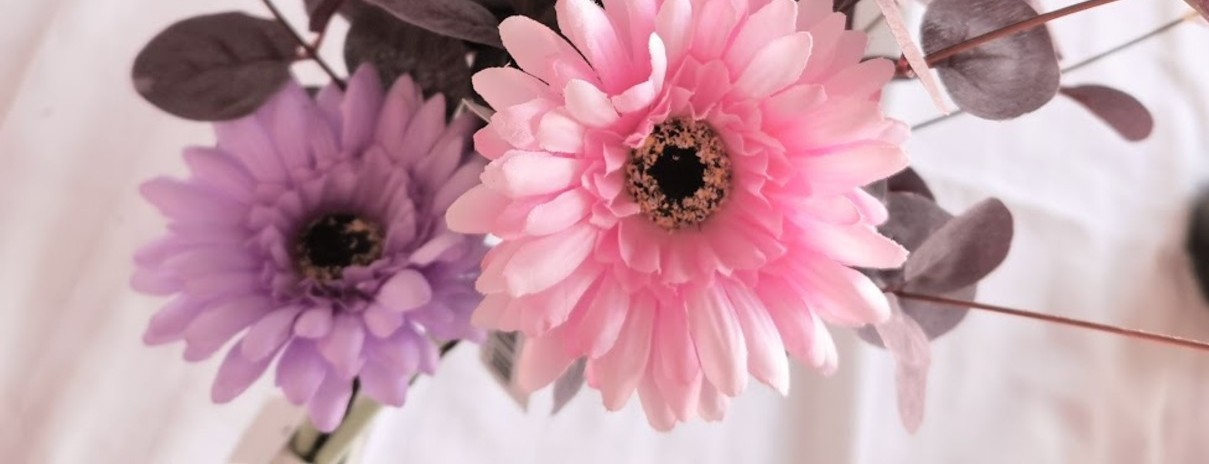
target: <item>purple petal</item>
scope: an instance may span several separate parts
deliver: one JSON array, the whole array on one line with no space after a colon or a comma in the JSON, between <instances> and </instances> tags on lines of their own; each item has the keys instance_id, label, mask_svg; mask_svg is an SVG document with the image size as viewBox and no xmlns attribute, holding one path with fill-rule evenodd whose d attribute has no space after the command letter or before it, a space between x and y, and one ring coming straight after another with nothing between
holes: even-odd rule
<instances>
[{"instance_id":1,"label":"purple petal","mask_svg":"<svg viewBox=\"0 0 1209 464\"><path fill-rule=\"evenodd\" d=\"M157 296L167 296L181 291L183 286L179 278L171 273L162 271L143 268L138 268L131 277L130 284L132 289L141 293Z\"/></svg>"},{"instance_id":2,"label":"purple petal","mask_svg":"<svg viewBox=\"0 0 1209 464\"><path fill-rule=\"evenodd\" d=\"M208 309L191 322L185 332L185 338L188 343L199 343L218 342L223 343L274 309L270 300L262 296L250 296L231 300Z\"/></svg>"},{"instance_id":3,"label":"purple petal","mask_svg":"<svg viewBox=\"0 0 1209 464\"><path fill-rule=\"evenodd\" d=\"M333 372L329 372L324 378L322 383L307 405L310 419L319 431L330 432L340 425L352 394L351 385L352 381L342 379Z\"/></svg>"},{"instance_id":4,"label":"purple petal","mask_svg":"<svg viewBox=\"0 0 1209 464\"><path fill-rule=\"evenodd\" d=\"M296 306L277 309L253 324L246 334L240 346L241 353L249 360L260 360L274 353L281 345L287 341L292 332L294 321L302 309Z\"/></svg>"},{"instance_id":5,"label":"purple petal","mask_svg":"<svg viewBox=\"0 0 1209 464\"><path fill-rule=\"evenodd\" d=\"M330 307L313 307L302 312L301 316L297 320L294 326L294 331L298 336L311 339L316 339L324 337L330 332L332 327L333 311Z\"/></svg>"},{"instance_id":6,"label":"purple petal","mask_svg":"<svg viewBox=\"0 0 1209 464\"><path fill-rule=\"evenodd\" d=\"M152 318L143 336L144 343L151 345L157 345L172 342L182 339L189 323L199 315L204 306L196 301L182 296L173 300L159 310Z\"/></svg>"},{"instance_id":7,"label":"purple petal","mask_svg":"<svg viewBox=\"0 0 1209 464\"><path fill-rule=\"evenodd\" d=\"M331 332L318 342L319 351L331 365L333 369L343 377L350 380L355 377L364 360L361 354L364 341L364 328L357 317L349 314L338 314L335 319Z\"/></svg>"},{"instance_id":8,"label":"purple petal","mask_svg":"<svg viewBox=\"0 0 1209 464\"><path fill-rule=\"evenodd\" d=\"M432 295L432 289L423 275L413 269L405 269L400 271L383 284L375 300L386 309L399 312L415 309L431 301Z\"/></svg>"},{"instance_id":9,"label":"purple petal","mask_svg":"<svg viewBox=\"0 0 1209 464\"><path fill-rule=\"evenodd\" d=\"M376 362L369 362L359 374L360 385L368 396L383 403L398 407L404 404L408 389L408 376L400 370L388 368Z\"/></svg>"},{"instance_id":10,"label":"purple petal","mask_svg":"<svg viewBox=\"0 0 1209 464\"><path fill-rule=\"evenodd\" d=\"M275 384L283 390L288 400L295 404L301 404L308 401L316 392L326 375L325 363L315 350L313 343L306 341L296 341L288 344L277 364Z\"/></svg>"},{"instance_id":11,"label":"purple petal","mask_svg":"<svg viewBox=\"0 0 1209 464\"><path fill-rule=\"evenodd\" d=\"M391 336L404 322L404 317L399 313L383 308L380 304L372 303L364 312L362 316L365 324L370 333L376 337L381 338L385 338Z\"/></svg>"},{"instance_id":12,"label":"purple petal","mask_svg":"<svg viewBox=\"0 0 1209 464\"><path fill-rule=\"evenodd\" d=\"M211 221L224 224L236 224L242 221L246 208L236 202L210 192L196 185L162 177L144 183L140 188L140 193L166 216L175 220L192 222L203 221Z\"/></svg>"},{"instance_id":13,"label":"purple petal","mask_svg":"<svg viewBox=\"0 0 1209 464\"><path fill-rule=\"evenodd\" d=\"M371 143L383 100L383 88L376 71L372 65L363 65L357 69L348 82L346 94L341 106L341 110L344 117L342 135L342 146L345 151L355 153L362 151Z\"/></svg>"},{"instance_id":14,"label":"purple petal","mask_svg":"<svg viewBox=\"0 0 1209 464\"><path fill-rule=\"evenodd\" d=\"M230 155L220 150L210 148L190 147L185 150L183 156L192 173L197 179L234 200L246 200L250 198L253 192L255 181L245 168Z\"/></svg>"},{"instance_id":15,"label":"purple petal","mask_svg":"<svg viewBox=\"0 0 1209 464\"><path fill-rule=\"evenodd\" d=\"M211 390L211 398L216 403L227 403L242 393L263 374L272 361L272 357L267 356L254 362L245 358L237 347L233 347L228 352L220 367Z\"/></svg>"}]
</instances>

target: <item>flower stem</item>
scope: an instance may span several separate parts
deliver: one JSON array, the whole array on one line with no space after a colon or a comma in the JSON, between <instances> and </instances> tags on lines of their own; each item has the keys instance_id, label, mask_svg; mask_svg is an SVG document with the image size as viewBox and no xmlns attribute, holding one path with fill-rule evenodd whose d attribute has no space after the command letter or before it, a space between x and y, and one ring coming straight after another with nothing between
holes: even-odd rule
<instances>
[{"instance_id":1,"label":"flower stem","mask_svg":"<svg viewBox=\"0 0 1209 464\"><path fill-rule=\"evenodd\" d=\"M995 40L1006 37L1038 27L1052 20L1119 0L1085 0L1085 1L1030 18L975 37L950 46L925 56L930 68L956 55Z\"/></svg>"},{"instance_id":2,"label":"flower stem","mask_svg":"<svg viewBox=\"0 0 1209 464\"><path fill-rule=\"evenodd\" d=\"M1204 351L1209 351L1209 343L1190 339L1099 323L1023 310L968 301L947 298L939 296L920 294L899 290L891 292L901 298L930 302L950 306L954 309L968 308L1049 322L1055 324L1064 325L1119 335L1129 338L1144 340L1194 349Z\"/></svg>"},{"instance_id":3,"label":"flower stem","mask_svg":"<svg viewBox=\"0 0 1209 464\"><path fill-rule=\"evenodd\" d=\"M303 51L304 59L309 59L317 63L320 67L339 88L344 89L345 85L344 81L340 78L329 64L319 56L317 47L311 44L292 27L278 8L271 0L262 0L262 2L269 10L277 22L278 22L291 33Z\"/></svg>"},{"instance_id":4,"label":"flower stem","mask_svg":"<svg viewBox=\"0 0 1209 464\"><path fill-rule=\"evenodd\" d=\"M1076 70L1108 57L1159 35L1187 21L1199 17L1197 12L1193 11L1183 16L1169 22L1156 29L1071 65L1065 67L1061 70L1062 74ZM942 115L926 121L913 125L910 130L916 131L950 119L965 113L959 109L946 115Z\"/></svg>"}]
</instances>

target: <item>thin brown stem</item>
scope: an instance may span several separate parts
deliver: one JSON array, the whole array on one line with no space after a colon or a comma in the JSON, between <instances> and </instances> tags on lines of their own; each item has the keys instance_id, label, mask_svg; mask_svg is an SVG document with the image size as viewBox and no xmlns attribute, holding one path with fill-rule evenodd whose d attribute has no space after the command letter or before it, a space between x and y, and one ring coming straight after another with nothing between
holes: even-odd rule
<instances>
[{"instance_id":1,"label":"thin brown stem","mask_svg":"<svg viewBox=\"0 0 1209 464\"><path fill-rule=\"evenodd\" d=\"M968 308L1026 318L1119 335L1124 337L1149 341L1195 349L1203 351L1209 351L1209 343L1206 342L1111 325L1017 309L949 298L932 295L920 294L899 290L895 290L894 294L901 298L930 302L950 306L955 309Z\"/></svg>"},{"instance_id":2,"label":"thin brown stem","mask_svg":"<svg viewBox=\"0 0 1209 464\"><path fill-rule=\"evenodd\" d=\"M339 88L344 89L345 85L344 81L339 77L330 65L320 57L317 49L311 44L290 25L288 21L274 3L270 0L262 0L262 2L269 10L277 22L287 29L293 36L303 51L304 59L309 59L317 63L320 67Z\"/></svg>"},{"instance_id":3,"label":"thin brown stem","mask_svg":"<svg viewBox=\"0 0 1209 464\"><path fill-rule=\"evenodd\" d=\"M965 51L978 47L988 42L1029 30L1042 25L1052 20L1119 0L1086 0L1079 3L1053 11L989 32L950 46L927 55L926 60L929 67L933 67L937 64Z\"/></svg>"},{"instance_id":4,"label":"thin brown stem","mask_svg":"<svg viewBox=\"0 0 1209 464\"><path fill-rule=\"evenodd\" d=\"M1166 32L1187 21L1198 17L1198 13L1194 11L1184 16L1166 23L1158 28L1111 48L1073 64L1065 67L1061 70L1062 74L1076 70L1108 57ZM916 131L950 119L965 113L959 109L949 113L911 126L912 131Z\"/></svg>"},{"instance_id":5,"label":"thin brown stem","mask_svg":"<svg viewBox=\"0 0 1209 464\"><path fill-rule=\"evenodd\" d=\"M862 31L867 34L868 34L876 27L883 23L886 19L883 13L879 12L875 19L862 28Z\"/></svg>"}]
</instances>

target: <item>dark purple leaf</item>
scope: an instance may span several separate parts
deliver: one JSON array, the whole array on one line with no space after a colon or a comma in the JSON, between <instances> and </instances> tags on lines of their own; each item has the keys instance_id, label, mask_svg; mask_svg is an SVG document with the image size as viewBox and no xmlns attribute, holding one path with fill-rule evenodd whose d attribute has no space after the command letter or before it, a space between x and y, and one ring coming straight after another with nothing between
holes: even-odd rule
<instances>
[{"instance_id":1,"label":"dark purple leaf","mask_svg":"<svg viewBox=\"0 0 1209 464\"><path fill-rule=\"evenodd\" d=\"M926 400L927 372L931 363L929 338L918 324L899 309L895 298L891 296L890 301L892 310L890 320L875 326L875 330L887 349L894 358L896 366L896 397L901 420L907 432L914 433L922 423Z\"/></svg>"},{"instance_id":2,"label":"dark purple leaf","mask_svg":"<svg viewBox=\"0 0 1209 464\"><path fill-rule=\"evenodd\" d=\"M945 225L927 239L911 255L904 266L904 281L914 290L935 294L950 292L975 284L1000 265L1010 249L1013 232L1013 222L1011 213L1001 201L993 198L983 201Z\"/></svg>"},{"instance_id":3,"label":"dark purple leaf","mask_svg":"<svg viewBox=\"0 0 1209 464\"><path fill-rule=\"evenodd\" d=\"M1186 2L1196 10L1205 19L1209 20L1209 0L1186 0Z\"/></svg>"},{"instance_id":4,"label":"dark purple leaf","mask_svg":"<svg viewBox=\"0 0 1209 464\"><path fill-rule=\"evenodd\" d=\"M187 119L208 121L233 119L252 113L280 89L289 78L289 67L296 58L296 40L290 32L277 22L232 12L190 18L174 24L155 36L135 58L132 73L134 85L139 94L162 110Z\"/></svg>"},{"instance_id":5,"label":"dark purple leaf","mask_svg":"<svg viewBox=\"0 0 1209 464\"><path fill-rule=\"evenodd\" d=\"M1090 111L1106 123L1125 139L1131 141L1139 141L1148 137L1152 132L1154 125L1153 117L1147 108L1139 101L1125 92L1112 88L1099 85L1083 85L1074 87L1063 87L1060 91Z\"/></svg>"},{"instance_id":6,"label":"dark purple leaf","mask_svg":"<svg viewBox=\"0 0 1209 464\"><path fill-rule=\"evenodd\" d=\"M383 83L388 86L404 73L410 75L428 96L438 93L444 94L448 101L459 102L470 93L470 70L465 58L467 51L460 40L435 34L426 30L401 21L380 8L368 8L353 19L345 43L345 60L349 69L356 69L361 63L371 63L376 67ZM456 105L449 105L451 112Z\"/></svg>"},{"instance_id":7,"label":"dark purple leaf","mask_svg":"<svg viewBox=\"0 0 1209 464\"><path fill-rule=\"evenodd\" d=\"M881 232L913 252L930 236L947 224L954 217L927 198L910 192L890 192L885 200L890 214L890 220L880 228ZM899 304L903 312L917 323L931 340L950 331L964 319L968 311L918 300L900 299ZM870 271L875 280L884 287L891 288L903 286L911 290L911 285L904 282L902 269ZM977 285L970 286L939 295L954 299L971 300L976 296ZM858 336L875 346L883 346L882 341L870 325L857 330Z\"/></svg>"},{"instance_id":8,"label":"dark purple leaf","mask_svg":"<svg viewBox=\"0 0 1209 464\"><path fill-rule=\"evenodd\" d=\"M317 32L314 28L315 27L316 17L327 13L320 10L331 8L323 4L335 1L339 4L336 12L348 19L353 18L367 7L363 0L304 0L307 12L310 17L310 22L309 26L311 30Z\"/></svg>"},{"instance_id":9,"label":"dark purple leaf","mask_svg":"<svg viewBox=\"0 0 1209 464\"><path fill-rule=\"evenodd\" d=\"M585 381L584 375L586 366L586 362L583 358L574 363L556 380L553 390L553 405L551 414L557 414L581 389Z\"/></svg>"},{"instance_id":10,"label":"dark purple leaf","mask_svg":"<svg viewBox=\"0 0 1209 464\"><path fill-rule=\"evenodd\" d=\"M1046 27L1037 27L1014 35L997 39L975 48L959 53L935 66L955 103L965 111L985 119L1000 120L1013 118L1037 109L1052 99L1058 90L1060 73L1054 46ZM1023 0L934 0L925 12L921 33L923 48L930 54L968 39L1038 16L1037 12Z\"/></svg>"},{"instance_id":11,"label":"dark purple leaf","mask_svg":"<svg viewBox=\"0 0 1209 464\"><path fill-rule=\"evenodd\" d=\"M498 32L498 20L487 8L471 0L366 0L371 4L377 5L406 22L441 35L497 47L503 48Z\"/></svg>"},{"instance_id":12,"label":"dark purple leaf","mask_svg":"<svg viewBox=\"0 0 1209 464\"><path fill-rule=\"evenodd\" d=\"M934 201L934 196L930 189L925 182L913 168L907 168L903 170L887 179L887 189L892 192L908 192L920 195Z\"/></svg>"}]
</instances>

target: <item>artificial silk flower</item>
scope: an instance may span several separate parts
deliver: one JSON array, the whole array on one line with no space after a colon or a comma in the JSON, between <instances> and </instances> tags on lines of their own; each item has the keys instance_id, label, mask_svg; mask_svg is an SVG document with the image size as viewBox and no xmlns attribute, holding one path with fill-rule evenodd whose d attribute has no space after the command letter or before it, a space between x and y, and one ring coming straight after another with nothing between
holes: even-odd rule
<instances>
[{"instance_id":1,"label":"artificial silk flower","mask_svg":"<svg viewBox=\"0 0 1209 464\"><path fill-rule=\"evenodd\" d=\"M831 12L831 0L605 0L602 7L590 0L559 0L555 7L562 36L528 18L512 17L500 24L501 38L519 67L486 69L474 77L475 88L497 112L475 136L477 150L490 160L479 184L456 201L447 215L451 229L467 233L491 233L503 241L486 255L477 288L486 295L473 317L480 326L526 333L517 373L518 386L531 390L548 384L577 359L586 357L588 385L601 390L606 408L620 409L637 390L651 425L662 430L693 417L720 420L730 399L746 388L749 375L785 394L790 384L787 353L825 372L836 368L836 351L824 321L849 327L884 321L891 314L885 295L856 268L895 268L905 261L906 251L874 228L888 217L884 206L860 187L904 169L906 126L885 117L879 107L880 91L895 71L888 60L863 60L865 34L845 29L844 15Z\"/></svg>"},{"instance_id":2,"label":"artificial silk flower","mask_svg":"<svg viewBox=\"0 0 1209 464\"><path fill-rule=\"evenodd\" d=\"M340 424L356 380L365 394L383 403L402 405L410 378L418 372L433 373L439 357L433 341L482 337L469 323L470 314L482 297L472 288L485 248L482 237L448 231L443 218L448 205L476 183L484 163L471 155L470 137L477 125L472 115L445 122L446 103L440 94L425 101L416 85L406 75L385 92L374 70L366 65L353 75L345 91L330 85L312 99L297 83L290 83L252 116L216 124L217 148L190 148L183 153L192 175L184 180L161 178L143 184L141 193L169 219L167 235L138 252L132 286L145 293L175 297L153 317L144 337L149 345L185 340L187 361L205 360L242 333L228 349L212 389L213 401L227 402L241 393L276 361L276 383L294 404L306 404L313 424L326 431Z\"/></svg>"}]
</instances>

